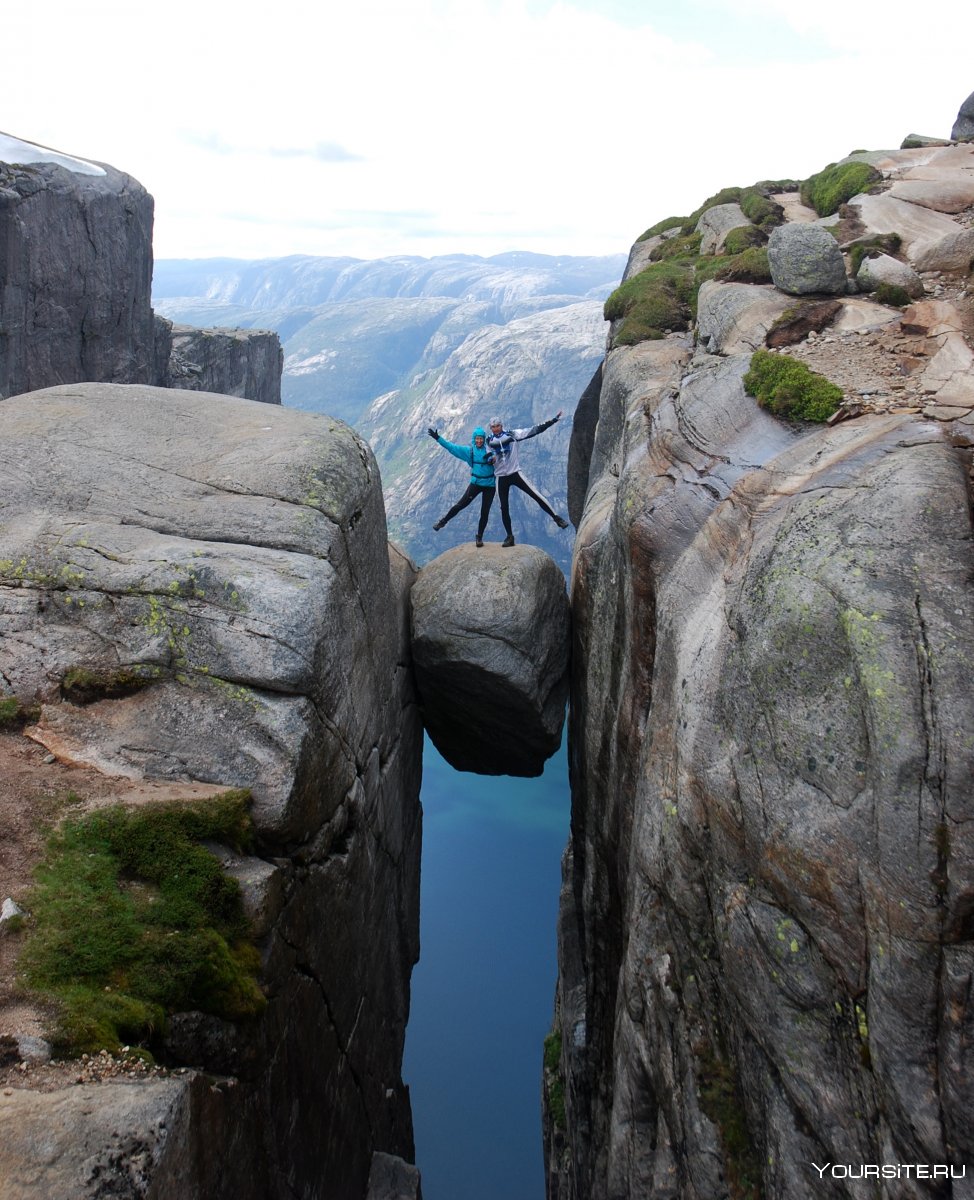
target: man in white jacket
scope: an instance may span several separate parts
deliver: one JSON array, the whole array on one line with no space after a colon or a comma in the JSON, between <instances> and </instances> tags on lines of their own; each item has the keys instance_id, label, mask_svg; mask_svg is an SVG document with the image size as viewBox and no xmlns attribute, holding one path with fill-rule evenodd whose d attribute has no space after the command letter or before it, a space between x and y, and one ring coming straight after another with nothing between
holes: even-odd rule
<instances>
[{"instance_id":1,"label":"man in white jacket","mask_svg":"<svg viewBox=\"0 0 974 1200\"><path fill-rule=\"evenodd\" d=\"M560 409L553 419L523 429L505 430L499 417L491 418L487 446L494 454L493 463L501 509L502 520L507 536L501 546L510 547L515 545L509 510L509 491L512 486L517 487L533 499L556 523L560 528L567 528L569 521L556 514L547 502L520 474L519 463L518 442L533 437L551 427L563 415Z\"/></svg>"}]
</instances>

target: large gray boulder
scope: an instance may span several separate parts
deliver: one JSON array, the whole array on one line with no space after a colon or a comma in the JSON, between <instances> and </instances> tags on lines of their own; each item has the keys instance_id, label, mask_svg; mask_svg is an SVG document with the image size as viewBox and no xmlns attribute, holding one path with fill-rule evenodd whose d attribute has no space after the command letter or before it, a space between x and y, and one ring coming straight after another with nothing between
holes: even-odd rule
<instances>
[{"instance_id":1,"label":"large gray boulder","mask_svg":"<svg viewBox=\"0 0 974 1200\"><path fill-rule=\"evenodd\" d=\"M843 294L849 289L843 256L834 237L820 226L796 222L779 226L773 230L768 245L769 264L774 286L791 295L818 294Z\"/></svg>"},{"instance_id":2,"label":"large gray boulder","mask_svg":"<svg viewBox=\"0 0 974 1200\"><path fill-rule=\"evenodd\" d=\"M671 339L609 354L573 566L574 655L571 718L573 834L564 862L556 1017L563 1132L550 1133L549 1196L569 1200L621 1197L731 1197L745 1178L756 1194L812 1200L822 1189L810 1163L967 1163L973 1153L968 1036L974 1022L970 915L974 884L970 661L973 553L966 463L939 426L901 413L799 431L762 413L740 385L746 360L700 360L685 338L681 364ZM829 1195L854 1195L834 1180Z\"/></svg>"},{"instance_id":3,"label":"large gray boulder","mask_svg":"<svg viewBox=\"0 0 974 1200\"><path fill-rule=\"evenodd\" d=\"M190 1164L235 1144L212 1185L163 1155L149 1194L182 1200L201 1195L263 1200L295 1195L362 1200L375 1150L412 1158L410 1106L400 1075L411 966L418 956L420 726L409 667L407 594L414 573L410 562L388 545L378 469L366 443L339 420L229 397L132 385L76 384L0 401L0 693L41 709L28 734L62 760L124 779L250 788L261 863L232 864L254 903L268 1003L262 1018L230 1039L189 1021L175 1022L173 1046L215 1043L221 1074L236 1043L238 1081L217 1128L203 1127L187 1153ZM67 700L66 676L78 667L92 680L85 704ZM122 671L147 685L127 695L112 687Z\"/></svg>"},{"instance_id":4,"label":"large gray boulder","mask_svg":"<svg viewBox=\"0 0 974 1200\"><path fill-rule=\"evenodd\" d=\"M951 133L951 139L964 139L974 137L974 92L962 103Z\"/></svg>"},{"instance_id":5,"label":"large gray boulder","mask_svg":"<svg viewBox=\"0 0 974 1200\"><path fill-rule=\"evenodd\" d=\"M727 235L733 229L751 225L750 221L745 215L738 203L720 204L706 210L699 219L695 231L701 234L700 253L705 255L720 253Z\"/></svg>"},{"instance_id":6,"label":"large gray boulder","mask_svg":"<svg viewBox=\"0 0 974 1200\"><path fill-rule=\"evenodd\" d=\"M536 776L560 744L568 688L569 614L564 576L551 558L536 547L460 546L438 557L422 569L412 591L412 653L425 726L438 750L455 768L490 775Z\"/></svg>"}]
</instances>

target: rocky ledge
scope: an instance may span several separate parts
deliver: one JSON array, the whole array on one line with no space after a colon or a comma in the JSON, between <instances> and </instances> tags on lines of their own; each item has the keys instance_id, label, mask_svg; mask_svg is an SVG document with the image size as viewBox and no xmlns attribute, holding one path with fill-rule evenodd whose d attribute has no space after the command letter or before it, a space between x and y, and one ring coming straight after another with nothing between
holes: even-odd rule
<instances>
[{"instance_id":1,"label":"rocky ledge","mask_svg":"<svg viewBox=\"0 0 974 1200\"><path fill-rule=\"evenodd\" d=\"M188 1197L363 1199L374 1152L412 1158L411 1110L400 1073L411 967L418 955L420 723L409 668L407 594L414 568L388 545L378 472L368 446L340 421L228 397L131 385L77 384L4 400L0 462L0 686L5 701L33 714L26 734L48 762L7 758L28 783L41 766L81 803L151 803L159 790L177 799L241 787L250 790L257 849L249 858L220 853L241 885L260 955L265 1007L260 1017L239 1025L197 1013L173 1014L165 1054L188 1070L163 1079L115 1076L79 1087L69 1069L62 1081L27 1066L0 1097L0 1153L5 1193L68 1200L99 1195ZM0 991L0 1045L21 1055L38 1019L7 987ZM29 844L46 787L0 815Z\"/></svg>"}]
</instances>

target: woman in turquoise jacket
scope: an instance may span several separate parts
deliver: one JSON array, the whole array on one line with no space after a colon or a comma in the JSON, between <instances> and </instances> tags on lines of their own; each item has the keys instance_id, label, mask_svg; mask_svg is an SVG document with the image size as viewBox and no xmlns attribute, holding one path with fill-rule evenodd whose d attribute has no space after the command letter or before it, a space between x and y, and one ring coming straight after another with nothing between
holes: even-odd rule
<instances>
[{"instance_id":1,"label":"woman in turquoise jacket","mask_svg":"<svg viewBox=\"0 0 974 1200\"><path fill-rule=\"evenodd\" d=\"M468 464L471 468L471 479L465 492L443 517L433 524L433 529L438 532L454 517L479 496L481 500L481 509L476 538L476 546L483 547L483 537L495 491L493 452L486 448L486 431L481 427L474 428L470 446L462 446L448 441L441 436L436 428L430 426L428 434L450 453Z\"/></svg>"}]
</instances>

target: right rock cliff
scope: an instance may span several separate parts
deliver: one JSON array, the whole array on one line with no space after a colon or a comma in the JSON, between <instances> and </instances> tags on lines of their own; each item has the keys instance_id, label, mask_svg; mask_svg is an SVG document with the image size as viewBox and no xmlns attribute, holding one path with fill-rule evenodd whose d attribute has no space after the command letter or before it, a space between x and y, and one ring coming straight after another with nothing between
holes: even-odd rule
<instances>
[{"instance_id":1,"label":"right rock cliff","mask_svg":"<svg viewBox=\"0 0 974 1200\"><path fill-rule=\"evenodd\" d=\"M854 185L830 210L819 189L776 184L718 194L703 208L741 206L723 245L700 257L703 212L656 227L635 246L623 287L609 302L610 351L575 420L571 509L580 515L571 582L574 645L570 730L573 833L564 857L555 1024L544 1054L548 1200L854 1195L913 1196L971 1196L973 1067L974 911L974 738L970 451L974 387L969 280L974 251L974 147L910 138L915 147L830 166ZM907 291L860 294L852 278L882 253L924 297L910 307ZM817 229L778 273L785 238L770 231L800 224ZM818 410L804 409L809 366L838 386L815 383ZM799 371L761 390L760 369ZM780 253L761 259L770 232ZM836 258L851 282L834 285ZM821 227L835 240L817 249Z\"/></svg>"}]
</instances>

